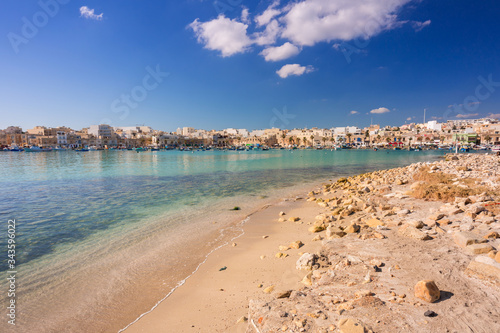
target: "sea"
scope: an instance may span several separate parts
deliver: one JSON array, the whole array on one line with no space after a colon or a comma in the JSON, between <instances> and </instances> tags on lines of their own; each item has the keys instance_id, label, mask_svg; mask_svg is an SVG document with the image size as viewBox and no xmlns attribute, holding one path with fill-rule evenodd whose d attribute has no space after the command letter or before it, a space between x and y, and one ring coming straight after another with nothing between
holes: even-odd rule
<instances>
[{"instance_id":1,"label":"sea","mask_svg":"<svg viewBox=\"0 0 500 333\"><path fill-rule=\"evenodd\" d=\"M344 150L272 150L263 151L107 151L0 152L0 332L118 332L174 292L199 266L209 254L241 234L243 226L253 212L282 199L304 195L313 188L338 177L403 166L417 162L436 161L444 155L444 151ZM12 300L15 301L14 324L8 322L12 316Z\"/></svg>"}]
</instances>

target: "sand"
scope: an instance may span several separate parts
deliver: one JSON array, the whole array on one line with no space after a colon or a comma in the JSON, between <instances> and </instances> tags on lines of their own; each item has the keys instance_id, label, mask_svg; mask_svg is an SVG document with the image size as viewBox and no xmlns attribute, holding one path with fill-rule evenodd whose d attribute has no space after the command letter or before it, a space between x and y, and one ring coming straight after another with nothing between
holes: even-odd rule
<instances>
[{"instance_id":1,"label":"sand","mask_svg":"<svg viewBox=\"0 0 500 333\"><path fill-rule=\"evenodd\" d=\"M233 241L237 245L230 244L212 253L196 273L154 310L126 329L127 333L140 332L246 332L246 323L237 323L238 318L248 315L248 300L270 297L262 291L268 286L275 285L282 289L297 289L304 274L293 267L301 252L317 252L322 242L311 242L313 237L304 232L306 225L286 222L277 222L279 211L287 211L287 216L300 216L304 220L313 220L317 212L317 204L302 201L284 201L276 205L270 206L252 215L244 226L244 235ZM280 245L286 245L299 239L305 244L302 248L285 251L289 256L280 260L275 257ZM224 266L227 270L219 271ZM266 258L260 259L263 254ZM264 286L259 288L260 283Z\"/></svg>"}]
</instances>

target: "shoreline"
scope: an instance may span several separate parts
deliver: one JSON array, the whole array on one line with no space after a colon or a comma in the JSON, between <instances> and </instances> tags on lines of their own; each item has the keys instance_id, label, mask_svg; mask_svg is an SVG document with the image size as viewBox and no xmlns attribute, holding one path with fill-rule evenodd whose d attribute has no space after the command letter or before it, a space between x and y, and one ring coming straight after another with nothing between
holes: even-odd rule
<instances>
[{"instance_id":1,"label":"shoreline","mask_svg":"<svg viewBox=\"0 0 500 333\"><path fill-rule=\"evenodd\" d=\"M179 332L267 332L266 327L259 324L262 317L256 317L255 301L273 304L280 301L275 294L288 290L304 290L303 279L305 273L295 269L295 263L302 252L320 253L326 242L314 241L316 235L307 231L321 213L319 206L325 208L315 199L321 191L316 185L304 200L282 199L273 204L262 208L248 217L248 221L242 225L243 233L235 240L233 246L229 245L233 240L213 251L189 278L171 294L147 313L137 319L121 331L128 333L133 332L172 331ZM285 211L285 218L300 216L300 222L278 222L280 211ZM285 249L279 248L299 240L305 244L298 249ZM417 209L424 210L429 206L433 210L438 210L438 204L433 200L432 205L428 204L415 208L414 216L419 214ZM391 218L392 223L385 224L391 229L397 229L398 222ZM337 332L338 326L336 322L330 322L331 331ZM429 328L414 326L412 331L424 331ZM434 237L440 236L434 230L424 231ZM384 232L384 238L394 237L394 232ZM275 255L280 252L286 254L285 258L276 258ZM435 165L445 161L439 161L432 163L419 163L425 165ZM275 289L267 293L263 291L272 285ZM289 326L285 327L283 331L296 332ZM391 173L403 167L379 172ZM416 199L412 199L413 205L423 205ZM341 239L348 242L348 236ZM399 188L406 185L393 186ZM389 194L397 193L389 190ZM259 325L261 330L256 330Z\"/></svg>"}]
</instances>

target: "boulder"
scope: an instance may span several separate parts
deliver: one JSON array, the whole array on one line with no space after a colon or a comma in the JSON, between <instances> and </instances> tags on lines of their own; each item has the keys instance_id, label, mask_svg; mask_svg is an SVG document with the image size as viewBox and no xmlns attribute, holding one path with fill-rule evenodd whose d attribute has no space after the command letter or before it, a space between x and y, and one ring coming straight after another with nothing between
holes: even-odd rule
<instances>
[{"instance_id":1,"label":"boulder","mask_svg":"<svg viewBox=\"0 0 500 333\"><path fill-rule=\"evenodd\" d=\"M484 243L480 244L473 244L466 246L466 249L468 253L473 255L480 254L484 254L489 252L493 250L494 249L491 245Z\"/></svg>"},{"instance_id":2,"label":"boulder","mask_svg":"<svg viewBox=\"0 0 500 333\"><path fill-rule=\"evenodd\" d=\"M484 242L477 235L470 232L457 232L453 234L453 238L456 244L461 247L464 248L468 245Z\"/></svg>"},{"instance_id":3,"label":"boulder","mask_svg":"<svg viewBox=\"0 0 500 333\"><path fill-rule=\"evenodd\" d=\"M346 227L343 231L346 233L355 233L359 232L360 228L357 224L354 223Z\"/></svg>"},{"instance_id":4,"label":"boulder","mask_svg":"<svg viewBox=\"0 0 500 333\"><path fill-rule=\"evenodd\" d=\"M423 280L418 282L415 286L415 297L419 298L427 302L432 303L440 299L440 291L434 281L430 280Z\"/></svg>"},{"instance_id":5,"label":"boulder","mask_svg":"<svg viewBox=\"0 0 500 333\"><path fill-rule=\"evenodd\" d=\"M492 259L487 256L477 256L468 266L465 272L470 275L472 275L478 278L486 280L491 280L496 283L500 283L500 263L497 261ZM498 252L497 255L498 258Z\"/></svg>"}]
</instances>

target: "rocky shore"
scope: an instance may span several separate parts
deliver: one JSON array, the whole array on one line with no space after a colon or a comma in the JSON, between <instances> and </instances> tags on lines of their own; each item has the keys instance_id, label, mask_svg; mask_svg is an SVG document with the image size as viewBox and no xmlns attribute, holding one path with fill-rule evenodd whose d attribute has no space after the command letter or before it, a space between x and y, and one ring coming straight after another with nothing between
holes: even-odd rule
<instances>
[{"instance_id":1,"label":"rocky shore","mask_svg":"<svg viewBox=\"0 0 500 333\"><path fill-rule=\"evenodd\" d=\"M379 171L338 180L308 194L307 201L317 204L317 215L314 219L281 211L273 223L298 226L302 232L277 248L272 261L286 261L289 268L301 272L303 277L299 287L290 290L287 283L276 281L271 285L258 285L262 292L249 301L249 315L238 319L238 326L248 333L283 332L343 332L500 332L500 253L496 251L500 246L500 157L492 155L450 155L438 162L413 164L408 167ZM319 244L314 252L301 251L310 248L309 243Z\"/></svg>"}]
</instances>

